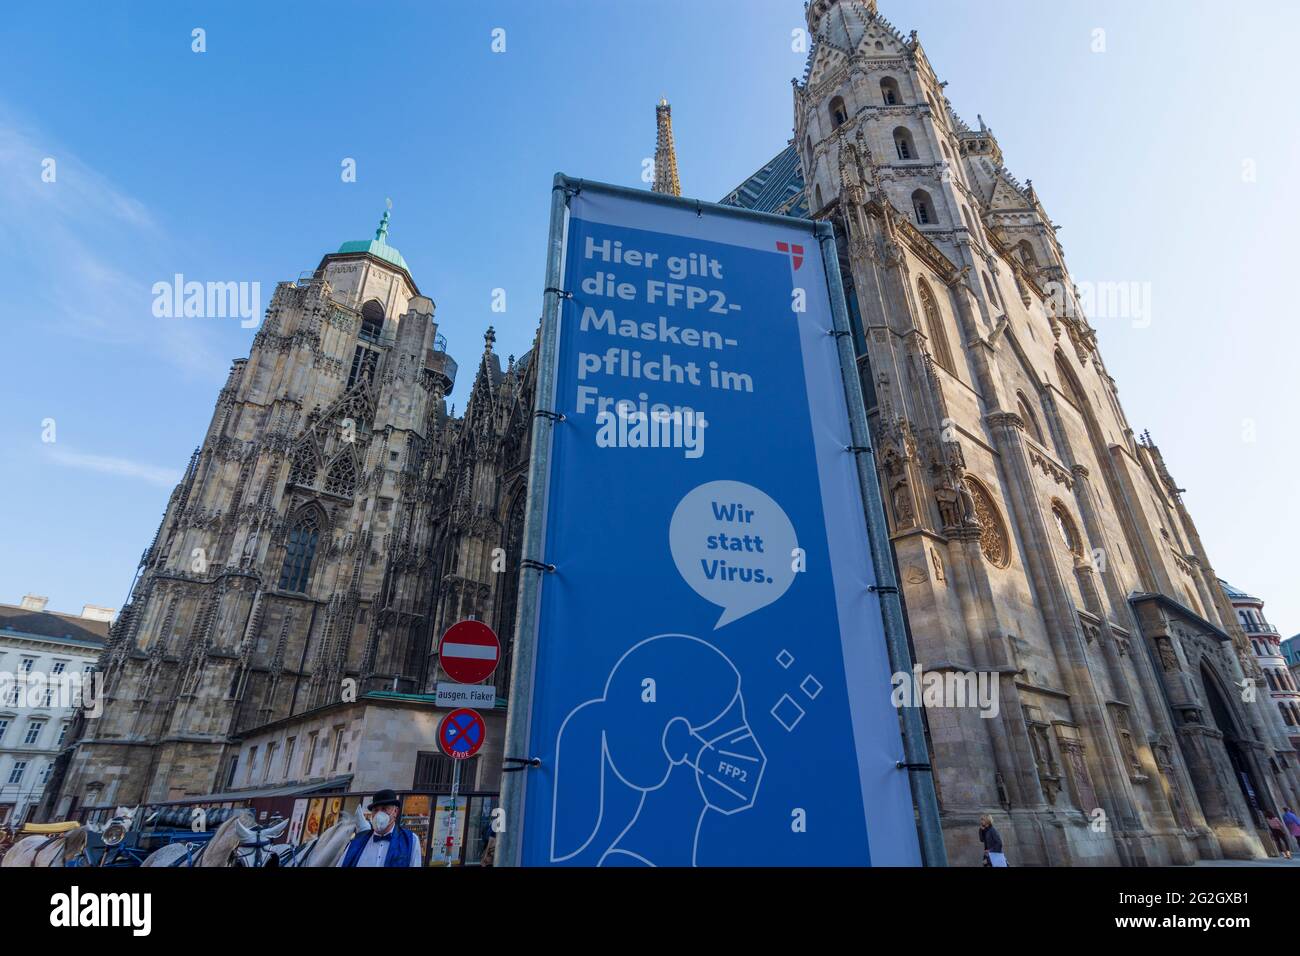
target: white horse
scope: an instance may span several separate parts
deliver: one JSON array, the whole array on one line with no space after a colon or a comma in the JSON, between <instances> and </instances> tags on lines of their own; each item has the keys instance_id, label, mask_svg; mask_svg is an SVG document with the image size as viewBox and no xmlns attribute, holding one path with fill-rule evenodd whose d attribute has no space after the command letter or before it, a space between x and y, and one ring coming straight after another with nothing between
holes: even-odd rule
<instances>
[{"instance_id":1,"label":"white horse","mask_svg":"<svg viewBox=\"0 0 1300 956\"><path fill-rule=\"evenodd\" d=\"M62 833L30 835L16 841L0 862L0 868L41 867L62 867L80 855L85 848L89 832L86 827L78 827Z\"/></svg>"},{"instance_id":2,"label":"white horse","mask_svg":"<svg viewBox=\"0 0 1300 956\"><path fill-rule=\"evenodd\" d=\"M352 816L342 818L315 840L313 844L297 865L304 867L323 868L336 867L341 860L351 840L358 834L370 830L371 826L360 805Z\"/></svg>"},{"instance_id":3,"label":"white horse","mask_svg":"<svg viewBox=\"0 0 1300 956\"><path fill-rule=\"evenodd\" d=\"M170 844L155 851L146 858L141 866L150 867L227 867L237 865L234 860L241 843L240 827L253 822L252 813L246 809L226 819L206 843L191 843L181 842Z\"/></svg>"},{"instance_id":4,"label":"white horse","mask_svg":"<svg viewBox=\"0 0 1300 956\"><path fill-rule=\"evenodd\" d=\"M120 806L106 824L98 825L83 825L60 833L34 834L18 840L0 861L0 867L11 868L36 867L63 867L84 853L91 832L100 836L106 846L115 846L123 840L133 827L140 810L139 806L132 808Z\"/></svg>"}]
</instances>

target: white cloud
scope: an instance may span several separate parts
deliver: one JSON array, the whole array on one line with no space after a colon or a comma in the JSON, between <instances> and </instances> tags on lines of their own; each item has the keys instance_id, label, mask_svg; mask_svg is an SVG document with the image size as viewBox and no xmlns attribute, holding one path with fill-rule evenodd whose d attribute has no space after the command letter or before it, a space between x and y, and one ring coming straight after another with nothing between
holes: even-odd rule
<instances>
[{"instance_id":1,"label":"white cloud","mask_svg":"<svg viewBox=\"0 0 1300 956\"><path fill-rule=\"evenodd\" d=\"M153 282L173 274L166 260L175 243L144 204L117 187L112 181L36 130L26 127L0 102L0 206L6 213L0 220L0 238L15 254L7 266L24 280L22 286L35 300L24 307L39 310L42 327L56 335L66 335L112 346L145 350L186 374L219 380L228 368L228 357L216 349L211 328L197 323L169 322L163 325L151 313ZM44 159L55 159L55 183L42 180Z\"/></svg>"},{"instance_id":2,"label":"white cloud","mask_svg":"<svg viewBox=\"0 0 1300 956\"><path fill-rule=\"evenodd\" d=\"M56 444L48 446L50 459L63 466L139 480L171 489L180 479L180 474L174 470L137 462L126 459L78 452Z\"/></svg>"}]
</instances>

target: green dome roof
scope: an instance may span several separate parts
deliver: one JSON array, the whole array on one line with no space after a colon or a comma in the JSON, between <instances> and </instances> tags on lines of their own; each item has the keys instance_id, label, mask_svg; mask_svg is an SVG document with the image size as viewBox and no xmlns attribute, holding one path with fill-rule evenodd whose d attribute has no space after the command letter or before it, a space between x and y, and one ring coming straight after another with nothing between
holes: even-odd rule
<instances>
[{"instance_id":1,"label":"green dome roof","mask_svg":"<svg viewBox=\"0 0 1300 956\"><path fill-rule=\"evenodd\" d=\"M386 242L390 213L386 210L375 233L375 238L371 240L361 240L345 242L338 249L338 254L353 253L362 253L369 254L392 264L410 273L408 265L398 250Z\"/></svg>"}]
</instances>

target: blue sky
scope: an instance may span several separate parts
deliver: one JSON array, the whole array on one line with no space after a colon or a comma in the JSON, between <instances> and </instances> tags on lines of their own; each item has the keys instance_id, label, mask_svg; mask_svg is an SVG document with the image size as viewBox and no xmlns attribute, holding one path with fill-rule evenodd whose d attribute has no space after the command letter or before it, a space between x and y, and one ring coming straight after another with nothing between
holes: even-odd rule
<instances>
[{"instance_id":1,"label":"blue sky","mask_svg":"<svg viewBox=\"0 0 1300 956\"><path fill-rule=\"evenodd\" d=\"M276 282L295 278L343 241L370 237L388 196L394 203L390 241L403 251L463 370L474 367L487 324L497 326L497 352L520 354L530 346L541 301L550 180L554 171L634 185L654 145L654 102L671 99L684 193L716 201L785 145L792 126L790 79L804 66L790 39L803 20L798 0L548 2L522 3L148 3L13 7L0 43L7 81L0 95L0 303L4 353L0 493L8 503L0 557L0 601L46 593L54 609L123 604L137 560L153 536L172 483L201 439L231 359L245 355L254 332L233 319L154 318L151 286L181 272L188 280L260 282L264 307ZM1182 487L1218 573L1267 601L1266 613L1285 635L1300 630L1300 606L1287 538L1300 523L1300 447L1295 440L1296 303L1292 288L1300 145L1291 72L1300 7L1274 2L1091 2L882 0L882 12L904 32L916 29L958 112L972 125L980 113L996 133L1012 173L1032 181L1060 231L1076 281L1150 283L1153 321L1144 329L1122 319L1095 320L1107 366L1135 429L1149 428ZM206 30L206 53L191 52L193 28ZM341 181L343 159L356 159L357 182ZM506 289L506 313L490 310L494 288ZM43 159L56 159L56 182L41 181ZM493 29L505 29L505 53L491 51ZM56 442L41 442L44 420L55 420ZM472 376L464 374L453 398L462 405ZM1105 30L1105 52L1093 52L1095 29Z\"/></svg>"}]
</instances>

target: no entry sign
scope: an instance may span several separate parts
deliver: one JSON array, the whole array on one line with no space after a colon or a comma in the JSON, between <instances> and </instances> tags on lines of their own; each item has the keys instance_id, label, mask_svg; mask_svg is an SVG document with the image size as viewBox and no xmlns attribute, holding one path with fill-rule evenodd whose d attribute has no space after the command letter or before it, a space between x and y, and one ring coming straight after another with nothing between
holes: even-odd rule
<instances>
[{"instance_id":1,"label":"no entry sign","mask_svg":"<svg viewBox=\"0 0 1300 956\"><path fill-rule=\"evenodd\" d=\"M483 720L477 712L468 708L462 708L448 713L439 726L438 739L443 752L453 759L460 760L474 756L484 743L486 736L486 728Z\"/></svg>"},{"instance_id":2,"label":"no entry sign","mask_svg":"<svg viewBox=\"0 0 1300 956\"><path fill-rule=\"evenodd\" d=\"M500 643L492 629L480 621L468 620L456 623L445 632L439 646L440 661L443 669L454 681L465 684L477 683L486 679L495 671L500 657Z\"/></svg>"}]
</instances>

